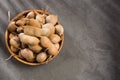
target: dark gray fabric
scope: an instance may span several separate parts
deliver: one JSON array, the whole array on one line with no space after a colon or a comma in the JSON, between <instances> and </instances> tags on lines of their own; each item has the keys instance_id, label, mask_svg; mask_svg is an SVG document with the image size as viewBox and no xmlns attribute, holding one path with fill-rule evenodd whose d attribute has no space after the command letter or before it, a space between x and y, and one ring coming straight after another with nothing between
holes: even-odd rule
<instances>
[{"instance_id":1,"label":"dark gray fabric","mask_svg":"<svg viewBox=\"0 0 120 80\"><path fill-rule=\"evenodd\" d=\"M120 26L120 0L0 0L0 54L0 80L120 80ZM58 15L61 22L64 27L65 31L65 40L64 45L59 55L52 61L46 65L39 66L33 67L25 65L17 61L13 58L9 61L5 61L5 59L9 57L10 55L5 45L4 33L8 24L7 10L11 12L11 18L15 17L14 16L22 11L29 9L42 9L46 6L48 6L50 12Z\"/></svg>"}]
</instances>

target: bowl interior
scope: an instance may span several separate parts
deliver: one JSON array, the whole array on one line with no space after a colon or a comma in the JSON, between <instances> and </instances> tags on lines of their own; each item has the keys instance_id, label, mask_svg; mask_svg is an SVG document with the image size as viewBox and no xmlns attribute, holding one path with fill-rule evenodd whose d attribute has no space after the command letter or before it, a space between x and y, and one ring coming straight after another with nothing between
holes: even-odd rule
<instances>
[{"instance_id":1,"label":"bowl interior","mask_svg":"<svg viewBox=\"0 0 120 80\"><path fill-rule=\"evenodd\" d=\"M18 57L16 53L12 52L9 46L9 41L8 43L9 39L9 31L6 29L5 35L6 45L11 55L17 60L25 64L34 66L43 64L47 63L53 59L53 58L57 56L57 55L49 58L48 59L47 61L40 63L32 63L24 60ZM34 11L32 10L28 10L20 13L11 20L11 21L15 21L16 20L23 15L31 11ZM62 39L60 43L60 47L58 51L58 55L60 51L63 45L64 39L64 35L65 34L61 35L61 39ZM41 10L35 10L40 13L44 13L48 15L50 13L46 12L45 12ZM60 24L60 23L59 22L59 24Z\"/></svg>"}]
</instances>

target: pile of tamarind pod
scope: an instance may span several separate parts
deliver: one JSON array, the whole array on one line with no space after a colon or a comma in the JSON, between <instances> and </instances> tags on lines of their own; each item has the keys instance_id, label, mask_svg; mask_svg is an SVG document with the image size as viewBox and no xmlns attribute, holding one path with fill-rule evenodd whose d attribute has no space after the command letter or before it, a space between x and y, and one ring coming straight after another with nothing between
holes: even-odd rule
<instances>
[{"instance_id":1,"label":"pile of tamarind pod","mask_svg":"<svg viewBox=\"0 0 120 80\"><path fill-rule=\"evenodd\" d=\"M27 61L25 62L34 63L40 63L49 62L47 61L51 58L54 58L54 56L58 55L59 51L60 48L62 47L64 31L63 26L59 23L57 15L50 14L47 12L46 12L39 10L27 10L29 11L25 11L19 14L14 18L11 20L8 26L6 32L7 30L7 35L6 42L10 52L11 52L13 56L13 54L18 55L14 57L20 58L17 60Z\"/></svg>"}]
</instances>

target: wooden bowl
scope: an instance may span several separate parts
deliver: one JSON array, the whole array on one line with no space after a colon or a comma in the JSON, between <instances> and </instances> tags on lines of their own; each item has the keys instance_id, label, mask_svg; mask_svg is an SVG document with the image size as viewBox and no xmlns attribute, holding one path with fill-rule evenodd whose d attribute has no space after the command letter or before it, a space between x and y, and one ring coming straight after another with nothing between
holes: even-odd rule
<instances>
[{"instance_id":1,"label":"wooden bowl","mask_svg":"<svg viewBox=\"0 0 120 80\"><path fill-rule=\"evenodd\" d=\"M64 34L62 35L61 36L60 49L59 47L58 54L55 56L49 57L46 61L41 63L33 62L34 63L30 62L29 62L18 57L17 54L11 51L10 46L8 40L9 42L9 31L6 29L5 35L6 45L10 53L14 58L20 62L28 65L35 66L48 63L50 61L54 59L59 53L63 45L64 39ZM15 21L19 19L21 17L29 12L33 11L37 11L39 13L43 13L47 15L51 14L47 12L45 12L42 10L27 10L25 11L24 11L20 13L11 20L11 21ZM60 24L59 21L58 24Z\"/></svg>"}]
</instances>

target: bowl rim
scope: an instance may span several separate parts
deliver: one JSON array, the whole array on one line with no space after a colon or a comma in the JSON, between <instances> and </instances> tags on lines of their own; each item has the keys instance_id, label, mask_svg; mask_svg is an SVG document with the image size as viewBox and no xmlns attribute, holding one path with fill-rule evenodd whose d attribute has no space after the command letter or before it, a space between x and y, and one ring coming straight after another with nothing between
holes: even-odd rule
<instances>
[{"instance_id":1,"label":"bowl rim","mask_svg":"<svg viewBox=\"0 0 120 80\"><path fill-rule=\"evenodd\" d=\"M60 47L58 51L58 54L50 58L48 58L50 59L46 61L41 63L34 63L23 60L18 57L17 54L16 54L13 52L11 50L9 46L8 38L9 40L8 36L9 37L8 35L9 33L7 29L6 28L5 35L5 39L6 45L10 54L18 61L27 65L35 66L43 64L46 64L52 60L59 54L61 49L62 49L64 40L64 35L65 34L61 35L62 40L61 38L61 43ZM44 10L32 9L34 10L26 10L16 15L9 23L12 21L16 20L16 19L24 14L25 14L32 11L36 11L41 13L45 13L47 15L51 14L47 12L42 11ZM59 22L58 22L59 24L61 23ZM8 26L7 25L7 27L8 27Z\"/></svg>"}]
</instances>

